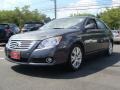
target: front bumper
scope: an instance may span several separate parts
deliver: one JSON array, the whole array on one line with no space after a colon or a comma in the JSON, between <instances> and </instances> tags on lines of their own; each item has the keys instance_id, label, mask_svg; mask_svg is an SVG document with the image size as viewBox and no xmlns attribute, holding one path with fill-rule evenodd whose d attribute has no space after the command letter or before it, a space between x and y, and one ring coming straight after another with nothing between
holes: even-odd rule
<instances>
[{"instance_id":1,"label":"front bumper","mask_svg":"<svg viewBox=\"0 0 120 90\"><path fill-rule=\"evenodd\" d=\"M6 57L5 59L9 61L10 62L23 65L27 65L38 66L51 66L55 64L53 63L38 63L26 62L18 62Z\"/></svg>"},{"instance_id":2,"label":"front bumper","mask_svg":"<svg viewBox=\"0 0 120 90\"><path fill-rule=\"evenodd\" d=\"M114 37L114 42L120 42L120 37Z\"/></svg>"},{"instance_id":3,"label":"front bumper","mask_svg":"<svg viewBox=\"0 0 120 90\"><path fill-rule=\"evenodd\" d=\"M18 64L29 65L33 65L48 66L52 65L61 64L67 62L68 58L68 52L67 48L63 48L55 47L56 48L42 50L36 49L25 51L19 51L21 55L21 59L19 60L12 59L10 56L10 52L13 51L15 51L7 48L5 48L6 58L6 60L7 60L14 63ZM46 62L47 57L48 58L52 58L53 61L50 63Z\"/></svg>"}]
</instances>

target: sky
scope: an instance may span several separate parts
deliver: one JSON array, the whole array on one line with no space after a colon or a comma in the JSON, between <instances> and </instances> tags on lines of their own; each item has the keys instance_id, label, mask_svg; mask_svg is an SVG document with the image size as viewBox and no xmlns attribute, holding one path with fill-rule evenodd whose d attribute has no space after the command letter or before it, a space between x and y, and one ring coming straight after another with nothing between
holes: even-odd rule
<instances>
[{"instance_id":1,"label":"sky","mask_svg":"<svg viewBox=\"0 0 120 90\"><path fill-rule=\"evenodd\" d=\"M120 0L57 0L57 18L61 18L70 16L71 14L78 13L90 13L96 15L96 14L105 10L105 7L115 7L120 6ZM54 3L53 1L55 0L0 0L0 10L12 10L16 7L20 7L20 8L26 5L30 5L30 9L32 10L37 9L41 12L52 18L54 18Z\"/></svg>"}]
</instances>

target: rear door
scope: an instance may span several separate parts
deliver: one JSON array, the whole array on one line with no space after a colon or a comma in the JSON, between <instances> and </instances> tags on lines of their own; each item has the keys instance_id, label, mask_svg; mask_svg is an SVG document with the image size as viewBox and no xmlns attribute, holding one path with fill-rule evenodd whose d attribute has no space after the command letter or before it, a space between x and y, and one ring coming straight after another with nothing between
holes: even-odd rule
<instances>
[{"instance_id":1,"label":"rear door","mask_svg":"<svg viewBox=\"0 0 120 90\"><path fill-rule=\"evenodd\" d=\"M107 49L108 47L109 39L110 41L109 36L110 32L109 29L101 20L97 19L96 19L98 31L99 31L99 37L98 44L99 42L98 46L99 44L99 49Z\"/></svg>"}]
</instances>

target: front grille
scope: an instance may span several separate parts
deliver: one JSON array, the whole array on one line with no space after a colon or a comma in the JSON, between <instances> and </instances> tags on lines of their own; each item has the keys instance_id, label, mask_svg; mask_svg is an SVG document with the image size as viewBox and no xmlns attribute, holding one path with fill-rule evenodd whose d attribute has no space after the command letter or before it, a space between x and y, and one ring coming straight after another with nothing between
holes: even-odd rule
<instances>
[{"instance_id":1,"label":"front grille","mask_svg":"<svg viewBox=\"0 0 120 90\"><path fill-rule=\"evenodd\" d=\"M13 40L9 41L9 46L7 46L11 49L20 50L28 50L33 47L33 46L36 42L37 41L25 40Z\"/></svg>"},{"instance_id":2,"label":"front grille","mask_svg":"<svg viewBox=\"0 0 120 90\"><path fill-rule=\"evenodd\" d=\"M46 58L32 58L31 61L33 63L47 63L45 59Z\"/></svg>"}]
</instances>

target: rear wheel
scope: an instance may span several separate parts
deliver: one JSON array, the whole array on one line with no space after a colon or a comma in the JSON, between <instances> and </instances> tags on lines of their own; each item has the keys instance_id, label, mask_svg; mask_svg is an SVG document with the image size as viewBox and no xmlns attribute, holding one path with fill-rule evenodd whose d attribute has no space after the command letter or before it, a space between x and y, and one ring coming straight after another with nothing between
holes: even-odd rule
<instances>
[{"instance_id":1,"label":"rear wheel","mask_svg":"<svg viewBox=\"0 0 120 90\"><path fill-rule=\"evenodd\" d=\"M110 40L109 42L109 46L108 47L107 54L108 56L112 55L113 51L113 44Z\"/></svg>"},{"instance_id":2,"label":"rear wheel","mask_svg":"<svg viewBox=\"0 0 120 90\"><path fill-rule=\"evenodd\" d=\"M79 69L81 65L83 58L83 53L81 47L78 45L74 45L71 50L71 51L69 55L69 62L68 60L69 69L74 71Z\"/></svg>"}]
</instances>

